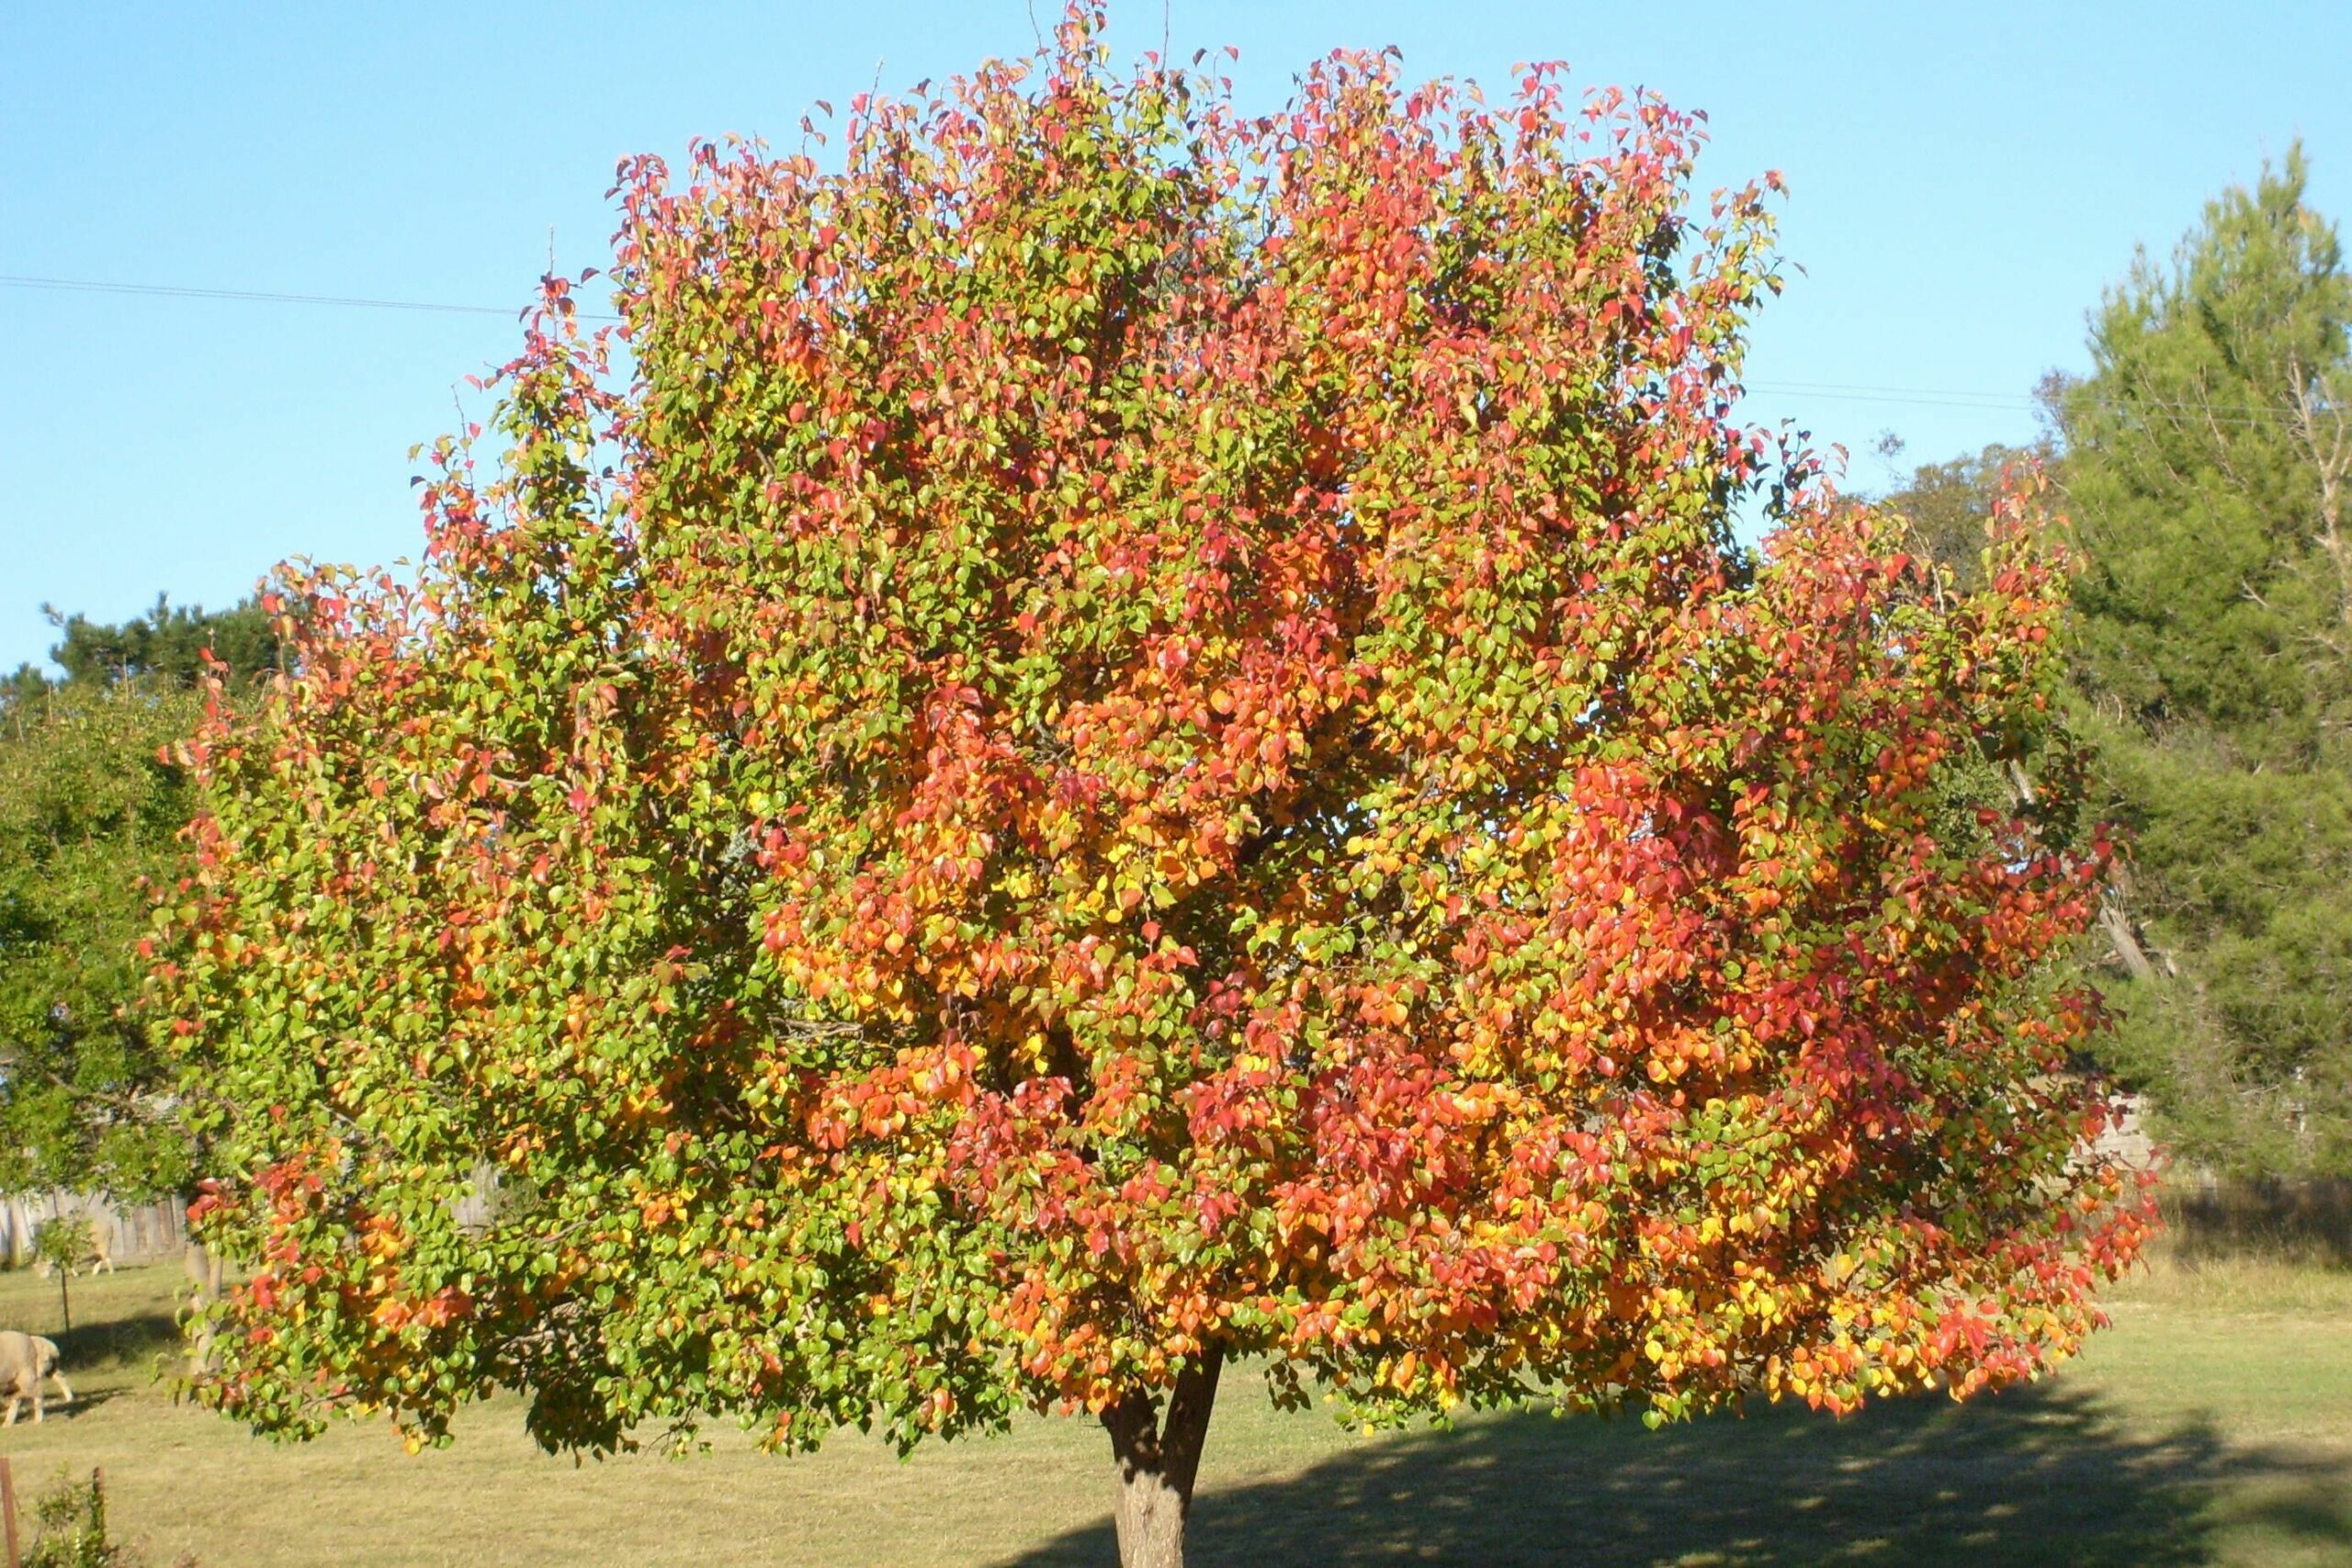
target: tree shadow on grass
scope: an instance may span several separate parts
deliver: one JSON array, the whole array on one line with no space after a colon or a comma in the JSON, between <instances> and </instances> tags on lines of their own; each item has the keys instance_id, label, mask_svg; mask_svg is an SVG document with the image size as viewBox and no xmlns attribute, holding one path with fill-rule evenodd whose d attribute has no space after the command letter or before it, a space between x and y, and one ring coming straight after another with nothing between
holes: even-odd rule
<instances>
[{"instance_id":1,"label":"tree shadow on grass","mask_svg":"<svg viewBox=\"0 0 2352 1568\"><path fill-rule=\"evenodd\" d=\"M2352 1178L2312 1178L2194 1181L2186 1179L2166 1186L2162 1200L2166 1242L2175 1257L2190 1264L2245 1257L2296 1258L2324 1268L2352 1269Z\"/></svg>"},{"instance_id":2,"label":"tree shadow on grass","mask_svg":"<svg viewBox=\"0 0 2352 1568\"><path fill-rule=\"evenodd\" d=\"M176 1319L170 1313L152 1312L130 1316L78 1323L73 1330L50 1335L59 1344L61 1359L70 1378L76 1369L87 1370L110 1365L145 1365L160 1355L183 1349L183 1337Z\"/></svg>"},{"instance_id":3,"label":"tree shadow on grass","mask_svg":"<svg viewBox=\"0 0 2352 1568\"><path fill-rule=\"evenodd\" d=\"M1292 1477L1204 1492L1193 1507L1191 1562L1268 1567L1392 1562L1505 1564L1715 1564L1766 1568L1846 1562L1899 1564L2072 1564L2088 1568L2181 1568L2211 1561L2222 1495L2242 1485L2254 1495L2230 1499L2229 1515L2283 1544L2352 1551L2352 1506L2342 1465L2231 1447L2201 1422L2154 1438L2126 1433L2090 1395L2047 1384L1962 1406L1936 1398L1882 1403L1841 1422L1784 1409L1645 1432L1638 1424L1508 1413L1347 1451ZM1107 1520L1016 1558L1015 1568L1097 1568L1117 1559Z\"/></svg>"},{"instance_id":4,"label":"tree shadow on grass","mask_svg":"<svg viewBox=\"0 0 2352 1568\"><path fill-rule=\"evenodd\" d=\"M126 1391L115 1388L77 1389L72 1402L62 1402L51 1393L45 1397L44 1420L74 1420L118 1397ZM36 1426L28 1400L20 1411L17 1427Z\"/></svg>"}]
</instances>

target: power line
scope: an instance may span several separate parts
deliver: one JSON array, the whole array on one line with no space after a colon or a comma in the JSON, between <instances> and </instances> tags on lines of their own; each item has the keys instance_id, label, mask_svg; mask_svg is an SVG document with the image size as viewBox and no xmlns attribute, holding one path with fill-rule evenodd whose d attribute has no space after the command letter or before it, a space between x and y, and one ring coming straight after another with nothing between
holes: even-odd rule
<instances>
[{"instance_id":1,"label":"power line","mask_svg":"<svg viewBox=\"0 0 2352 1568\"><path fill-rule=\"evenodd\" d=\"M2006 406L2026 406L2037 400L2030 394L1915 388L1872 384L1857 384L1777 380L1748 383L1750 389L1765 389L1789 393L1852 396L1885 396L1905 399L1932 398L1939 400L1977 401Z\"/></svg>"},{"instance_id":2,"label":"power line","mask_svg":"<svg viewBox=\"0 0 2352 1568\"><path fill-rule=\"evenodd\" d=\"M185 299L204 299L252 303L290 304L460 314L485 314L514 318L524 312L514 308L277 292L0 275L0 286L30 289ZM582 311L580 319L611 321L618 317Z\"/></svg>"},{"instance_id":3,"label":"power line","mask_svg":"<svg viewBox=\"0 0 2352 1568\"><path fill-rule=\"evenodd\" d=\"M401 310L517 317L524 311L514 308L263 291L0 275L0 287L89 293ZM1918 389L1879 385L1767 380L1745 383L1745 392L1854 401L2009 412L2032 411L2041 400L2031 395L1946 389ZM2290 417L2287 411L2256 406L2224 406L2185 400L2142 399L2100 399L2098 405L2111 411L2196 415L2218 423L2248 426L2285 424ZM616 322L621 318L606 313L576 311L577 320Z\"/></svg>"},{"instance_id":4,"label":"power line","mask_svg":"<svg viewBox=\"0 0 2352 1568\"><path fill-rule=\"evenodd\" d=\"M1886 402L1984 410L1989 412L2025 412L2035 406L2033 399L2002 394L1948 390L1879 388L1767 381L1744 382L1745 392L1873 403Z\"/></svg>"},{"instance_id":5,"label":"power line","mask_svg":"<svg viewBox=\"0 0 2352 1568\"><path fill-rule=\"evenodd\" d=\"M2039 395L1797 381L1758 381L1746 384L1748 390L1861 400L1887 400L1941 403L1948 406L2025 410L2042 404ZM2213 404L2197 400L2109 396L2090 400L2108 410L2193 413L2232 423L2272 423L2294 418L2292 412L2277 406Z\"/></svg>"}]
</instances>

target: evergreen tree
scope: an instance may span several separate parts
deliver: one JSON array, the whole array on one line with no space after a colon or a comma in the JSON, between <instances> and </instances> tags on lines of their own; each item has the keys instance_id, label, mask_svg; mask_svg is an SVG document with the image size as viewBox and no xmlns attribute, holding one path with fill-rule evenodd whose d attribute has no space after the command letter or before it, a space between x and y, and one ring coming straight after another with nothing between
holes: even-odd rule
<instances>
[{"instance_id":1,"label":"evergreen tree","mask_svg":"<svg viewBox=\"0 0 2352 1568\"><path fill-rule=\"evenodd\" d=\"M28 663L0 682L0 703L35 696L59 683L94 685L148 678L176 687L193 688L203 671L206 653L226 668L233 683L277 664L279 641L269 616L251 599L220 612L207 612L200 606L175 606L161 593L151 610L119 624L97 623L80 614L67 615L45 605L44 612L62 635L50 658L66 672L62 683Z\"/></svg>"},{"instance_id":2,"label":"evergreen tree","mask_svg":"<svg viewBox=\"0 0 2352 1568\"><path fill-rule=\"evenodd\" d=\"M2114 815L2134 832L2136 860L2107 922L2122 964L2122 1063L2153 1090L2181 1154L2226 1167L2276 1172L2352 1168L2352 555L2344 502L2352 480L2352 292L2335 229L2304 203L2306 163L2299 147L2254 186L2222 194L2166 265L2143 255L2092 317L2092 374L2052 396L2065 445L2064 483L2088 565L2076 588L2075 685L2102 748Z\"/></svg>"}]
</instances>

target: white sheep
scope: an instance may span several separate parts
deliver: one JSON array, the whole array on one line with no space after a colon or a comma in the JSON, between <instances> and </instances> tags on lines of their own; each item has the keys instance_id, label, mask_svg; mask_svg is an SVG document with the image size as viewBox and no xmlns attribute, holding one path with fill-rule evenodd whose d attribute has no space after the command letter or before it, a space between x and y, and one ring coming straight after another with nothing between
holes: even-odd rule
<instances>
[{"instance_id":1,"label":"white sheep","mask_svg":"<svg viewBox=\"0 0 2352 1568\"><path fill-rule=\"evenodd\" d=\"M36 1424L45 1419L41 1385L45 1378L57 1383L62 1404L72 1404L74 1393L59 1370L59 1348L52 1340L13 1330L0 1331L0 1390L8 1399L6 1414L0 1426L14 1425L24 1399L31 1398Z\"/></svg>"},{"instance_id":2,"label":"white sheep","mask_svg":"<svg viewBox=\"0 0 2352 1568\"><path fill-rule=\"evenodd\" d=\"M105 1226L93 1227L91 1249L82 1262L67 1267L66 1273L69 1278L78 1277L85 1272L94 1277L100 1272L112 1273L118 1271L111 1255L111 1237ZM43 1279L52 1278L57 1270L54 1263L48 1258L38 1258L31 1266L35 1274Z\"/></svg>"}]
</instances>

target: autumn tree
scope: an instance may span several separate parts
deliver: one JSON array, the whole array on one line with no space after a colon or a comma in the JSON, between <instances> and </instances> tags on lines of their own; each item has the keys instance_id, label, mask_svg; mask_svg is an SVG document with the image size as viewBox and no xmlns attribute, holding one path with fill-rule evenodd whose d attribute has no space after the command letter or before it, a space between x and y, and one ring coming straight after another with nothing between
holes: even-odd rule
<instances>
[{"instance_id":1,"label":"autumn tree","mask_svg":"<svg viewBox=\"0 0 2352 1568\"><path fill-rule=\"evenodd\" d=\"M502 381L495 434L437 447L419 581L308 570L288 580L291 669L257 707L220 711L197 743L198 867L165 917L159 991L224 1158L199 1218L254 1266L216 1317L220 1360L202 1396L261 1429L309 1434L337 1410L382 1412L419 1444L492 1386L521 1387L543 1444L599 1450L724 1412L788 1450L854 1423L901 1444L1001 1427L1023 1409L1086 1412L1110 1433L1124 1561L1174 1563L1220 1371L1248 1356L1293 1403L1321 1387L1372 1421L1533 1400L1674 1418L1749 1396L1832 1408L1923 1385L1967 1393L2037 1374L2075 1347L2143 1223L2135 1190L2086 1149L2106 1101L2072 1064L2097 1010L2041 967L2087 920L2106 864L2046 706L2064 579L2022 493L2004 503L1978 589L1944 593L1887 516L1838 501L1804 457L1731 421L1745 327L1774 279L1760 189L1690 209L1695 121L1645 96L1568 96L1555 69L1530 69L1507 104L1400 81L1391 58L1335 55L1270 119L1242 118L1209 77L1106 69L1095 10L1078 6L1046 51L910 102L852 100L842 164L705 144L678 178L651 157L623 165L613 284L627 370L615 372L559 279ZM2032 804L1955 807L1969 776L2018 758L2045 782ZM1731 513L1756 495L1778 524L1758 560L1735 546ZM463 1204L483 1163L500 1177L493 1213Z\"/></svg>"}]
</instances>

